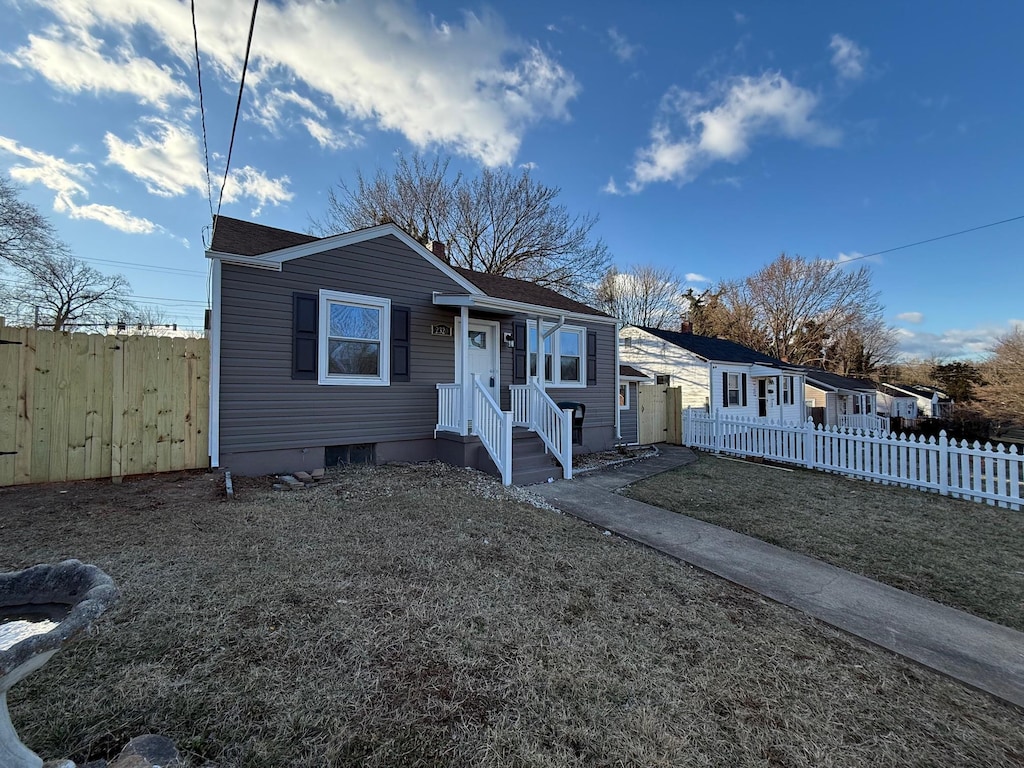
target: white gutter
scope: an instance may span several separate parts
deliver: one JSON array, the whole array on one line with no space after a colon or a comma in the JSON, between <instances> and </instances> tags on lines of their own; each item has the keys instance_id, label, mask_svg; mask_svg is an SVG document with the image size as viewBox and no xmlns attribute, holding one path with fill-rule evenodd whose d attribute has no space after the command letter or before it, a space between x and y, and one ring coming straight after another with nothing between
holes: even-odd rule
<instances>
[{"instance_id":1,"label":"white gutter","mask_svg":"<svg viewBox=\"0 0 1024 768\"><path fill-rule=\"evenodd\" d=\"M587 322L617 324L619 320L607 316L568 311L545 306L486 296L474 296L462 294L447 294L434 292L433 297L433 303L439 306L468 307L501 311L519 314L540 316L546 318L559 318Z\"/></svg>"},{"instance_id":2,"label":"white gutter","mask_svg":"<svg viewBox=\"0 0 1024 768\"><path fill-rule=\"evenodd\" d=\"M212 297L210 339L209 400L208 445L211 469L219 467L219 420L220 366L222 313L221 278L221 261L216 259L212 261Z\"/></svg>"}]
</instances>

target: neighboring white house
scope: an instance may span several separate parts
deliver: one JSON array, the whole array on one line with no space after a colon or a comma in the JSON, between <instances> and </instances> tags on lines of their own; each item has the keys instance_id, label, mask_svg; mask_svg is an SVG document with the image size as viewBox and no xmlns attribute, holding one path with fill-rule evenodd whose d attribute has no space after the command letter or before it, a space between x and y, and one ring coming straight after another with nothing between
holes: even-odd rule
<instances>
[{"instance_id":1,"label":"neighboring white house","mask_svg":"<svg viewBox=\"0 0 1024 768\"><path fill-rule=\"evenodd\" d=\"M888 409L890 415L906 418L928 417L935 418L946 418L951 416L954 404L946 393L936 388L924 385L894 384L885 383L879 386L879 407L883 410ZM908 403L913 399L914 407Z\"/></svg>"},{"instance_id":2,"label":"neighboring white house","mask_svg":"<svg viewBox=\"0 0 1024 768\"><path fill-rule=\"evenodd\" d=\"M680 332L632 326L624 326L619 333L619 359L654 377L657 383L681 387L683 408L703 408L709 412L721 411L730 415L759 417L785 422L806 420L804 374L801 369L731 341L693 334L686 323Z\"/></svg>"},{"instance_id":3,"label":"neighboring white house","mask_svg":"<svg viewBox=\"0 0 1024 768\"><path fill-rule=\"evenodd\" d=\"M877 416L877 393L873 383L825 371L821 369L803 365L802 369L806 377L805 392L808 407L814 409L811 414L815 422L829 426L841 426L876 429L888 428L887 419L884 424Z\"/></svg>"}]
</instances>

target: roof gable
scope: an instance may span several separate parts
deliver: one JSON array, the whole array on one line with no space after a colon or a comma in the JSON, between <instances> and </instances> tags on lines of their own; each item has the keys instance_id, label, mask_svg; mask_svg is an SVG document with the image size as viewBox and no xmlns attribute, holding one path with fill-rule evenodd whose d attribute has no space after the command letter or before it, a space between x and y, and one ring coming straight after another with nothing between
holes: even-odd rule
<instances>
[{"instance_id":1,"label":"roof gable","mask_svg":"<svg viewBox=\"0 0 1024 768\"><path fill-rule=\"evenodd\" d=\"M395 236L470 293L527 304L542 306L562 311L611 318L607 314L551 290L527 281L456 267L443 262L395 224L386 224L323 238L276 228L228 217L220 216L217 220L208 256L216 258L226 255L244 256L243 263L255 266L273 267L290 260L388 235Z\"/></svg>"}]
</instances>

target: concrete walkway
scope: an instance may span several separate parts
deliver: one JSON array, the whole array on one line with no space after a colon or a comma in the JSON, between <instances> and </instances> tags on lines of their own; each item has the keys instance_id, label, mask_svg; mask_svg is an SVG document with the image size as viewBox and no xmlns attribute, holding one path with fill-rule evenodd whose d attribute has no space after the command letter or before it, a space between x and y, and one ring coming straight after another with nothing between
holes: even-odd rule
<instances>
[{"instance_id":1,"label":"concrete walkway","mask_svg":"<svg viewBox=\"0 0 1024 768\"><path fill-rule=\"evenodd\" d=\"M614 492L627 484L697 461L695 455L685 447L662 446L659 457L580 475L576 479L529 487L553 505L585 521L641 543L780 602L1018 706L1024 707L1024 634L835 567L825 563L689 517L626 498Z\"/></svg>"}]
</instances>

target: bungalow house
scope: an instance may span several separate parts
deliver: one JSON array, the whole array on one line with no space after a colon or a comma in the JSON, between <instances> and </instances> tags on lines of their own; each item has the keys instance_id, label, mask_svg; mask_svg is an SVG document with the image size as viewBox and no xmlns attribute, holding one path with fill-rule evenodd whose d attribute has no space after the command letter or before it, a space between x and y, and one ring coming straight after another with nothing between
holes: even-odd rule
<instances>
[{"instance_id":1,"label":"bungalow house","mask_svg":"<svg viewBox=\"0 0 1024 768\"><path fill-rule=\"evenodd\" d=\"M639 443L638 420L639 384L655 384L654 378L628 364L619 364L619 394L618 405L620 413L620 437L623 444L634 445Z\"/></svg>"},{"instance_id":2,"label":"bungalow house","mask_svg":"<svg viewBox=\"0 0 1024 768\"><path fill-rule=\"evenodd\" d=\"M531 283L450 266L441 247L429 250L392 223L323 238L219 216L207 256L212 262L210 451L212 465L247 475L313 468L349 461L412 461L436 459L499 473L506 485L571 475L571 453L608 449L619 441L616 318Z\"/></svg>"},{"instance_id":3,"label":"bungalow house","mask_svg":"<svg viewBox=\"0 0 1024 768\"><path fill-rule=\"evenodd\" d=\"M954 404L946 393L936 388L924 385L896 384L885 383L878 386L878 397L883 409L888 408L891 415L911 419L922 417L933 418L947 418L951 416Z\"/></svg>"},{"instance_id":4,"label":"bungalow house","mask_svg":"<svg viewBox=\"0 0 1024 768\"><path fill-rule=\"evenodd\" d=\"M690 323L684 323L680 332L645 327L627 326L619 331L619 354L621 360L655 377L657 383L681 387L683 408L702 408L710 412L721 411L728 415L756 417L785 422L804 421L804 374L800 368L728 340L692 334Z\"/></svg>"},{"instance_id":5,"label":"bungalow house","mask_svg":"<svg viewBox=\"0 0 1024 768\"><path fill-rule=\"evenodd\" d=\"M805 376L805 398L811 417L816 424L883 431L888 431L888 418L876 415L876 391L874 385L870 382L833 373L809 366L802 366Z\"/></svg>"}]
</instances>

